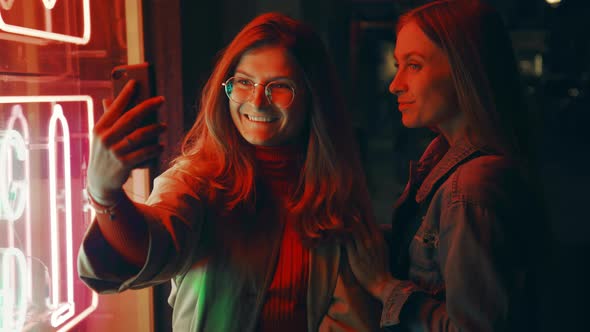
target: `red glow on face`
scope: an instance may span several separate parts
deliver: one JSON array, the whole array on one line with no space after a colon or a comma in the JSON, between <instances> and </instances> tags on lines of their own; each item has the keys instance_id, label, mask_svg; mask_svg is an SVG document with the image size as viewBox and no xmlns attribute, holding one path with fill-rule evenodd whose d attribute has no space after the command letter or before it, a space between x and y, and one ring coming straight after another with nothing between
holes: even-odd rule
<instances>
[{"instance_id":1,"label":"red glow on face","mask_svg":"<svg viewBox=\"0 0 590 332\"><path fill-rule=\"evenodd\" d=\"M264 86L256 86L254 96L251 101L239 104L230 100L230 110L233 122L244 139L253 145L276 146L291 142L298 137L303 127L306 115L306 111L304 107L304 90L302 85L297 87L293 102L286 108L280 108L270 104L265 94ZM293 59L283 47L264 47L252 50L243 55L236 69L236 74L257 83L265 84L271 81L282 80L297 81L297 70Z\"/></svg>"},{"instance_id":2,"label":"red glow on face","mask_svg":"<svg viewBox=\"0 0 590 332\"><path fill-rule=\"evenodd\" d=\"M390 91L398 96L399 110L402 114L402 121L405 126L412 128L445 126L446 122L450 121L459 114L452 79L450 66L447 58L443 51L434 44L423 32L415 22L409 22L400 29L395 48L395 57L399 67L397 74L390 86Z\"/></svg>"}]
</instances>

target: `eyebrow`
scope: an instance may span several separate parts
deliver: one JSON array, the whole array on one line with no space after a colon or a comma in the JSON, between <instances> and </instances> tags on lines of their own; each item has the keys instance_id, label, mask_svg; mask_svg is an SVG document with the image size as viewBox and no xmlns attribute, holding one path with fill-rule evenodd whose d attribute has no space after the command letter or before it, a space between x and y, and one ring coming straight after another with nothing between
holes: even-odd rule
<instances>
[{"instance_id":1,"label":"eyebrow","mask_svg":"<svg viewBox=\"0 0 590 332\"><path fill-rule=\"evenodd\" d=\"M401 55L401 57L404 59L406 59L412 56L417 56L423 59L426 59L426 57L422 54L418 52L414 51L412 51L407 53ZM393 56L395 61L398 62L398 57L394 54Z\"/></svg>"},{"instance_id":2,"label":"eyebrow","mask_svg":"<svg viewBox=\"0 0 590 332\"><path fill-rule=\"evenodd\" d=\"M268 82L276 80L286 80L295 81L295 79L288 76L275 76L270 78L266 81ZM248 77L249 78L253 78L255 77L245 72L240 70L236 70L235 74L240 74Z\"/></svg>"}]
</instances>

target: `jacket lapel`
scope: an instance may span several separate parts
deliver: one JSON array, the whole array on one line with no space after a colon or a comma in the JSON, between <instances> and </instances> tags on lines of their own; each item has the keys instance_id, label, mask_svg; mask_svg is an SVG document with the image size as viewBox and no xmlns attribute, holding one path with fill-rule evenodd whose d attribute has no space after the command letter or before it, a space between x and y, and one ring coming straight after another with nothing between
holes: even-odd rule
<instances>
[{"instance_id":1,"label":"jacket lapel","mask_svg":"<svg viewBox=\"0 0 590 332\"><path fill-rule=\"evenodd\" d=\"M322 319L328 311L334 289L335 289L338 275L341 252L340 246L331 241L327 243L311 249L307 297L307 305L308 331L317 331L320 325Z\"/></svg>"}]
</instances>

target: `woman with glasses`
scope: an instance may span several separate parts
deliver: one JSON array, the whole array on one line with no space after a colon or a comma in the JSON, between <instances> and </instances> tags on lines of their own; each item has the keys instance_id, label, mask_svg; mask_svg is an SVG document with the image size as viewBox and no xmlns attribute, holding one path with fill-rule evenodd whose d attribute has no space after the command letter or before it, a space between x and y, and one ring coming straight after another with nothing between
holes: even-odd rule
<instances>
[{"instance_id":1,"label":"woman with glasses","mask_svg":"<svg viewBox=\"0 0 590 332\"><path fill-rule=\"evenodd\" d=\"M532 299L526 288L533 286L530 275L532 253L542 257L545 238L539 236L543 224L533 201L524 164L526 133L526 106L520 89L519 76L509 36L498 13L481 0L436 0L404 14L398 21L396 44L393 56L399 68L389 88L396 97L403 124L408 128L427 127L439 132L439 136L432 141L418 162L410 164L410 179L394 210L389 252L374 243L382 243L381 235L363 227L356 229L356 241L351 241L346 248L353 273L369 292L383 303L381 324L396 331L535 331L535 322L531 314Z\"/></svg>"},{"instance_id":2,"label":"woman with glasses","mask_svg":"<svg viewBox=\"0 0 590 332\"><path fill-rule=\"evenodd\" d=\"M133 203L121 189L131 169L147 159L157 156L161 148L145 144L164 129L162 125L140 128L132 125L161 105L162 99L153 98L120 116L133 92L133 84L128 85L110 105L95 127L87 190L98 215L86 235L79 254L79 274L86 284L98 292L107 293L150 286L172 280L172 291L169 301L173 308L174 331L378 331L379 302L370 297L355 280L341 246L343 238L348 237L354 223L375 227L351 125L343 106L331 63L319 36L307 26L280 14L266 14L256 18L243 28L224 51L204 88L198 116L183 142L182 151L170 168L155 180L153 191L145 204Z\"/></svg>"}]
</instances>

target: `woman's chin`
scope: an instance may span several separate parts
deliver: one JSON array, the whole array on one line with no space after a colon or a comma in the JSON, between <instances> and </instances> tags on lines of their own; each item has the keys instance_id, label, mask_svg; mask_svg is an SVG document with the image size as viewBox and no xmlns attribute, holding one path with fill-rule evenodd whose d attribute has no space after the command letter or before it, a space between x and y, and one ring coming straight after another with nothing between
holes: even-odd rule
<instances>
[{"instance_id":1,"label":"woman's chin","mask_svg":"<svg viewBox=\"0 0 590 332\"><path fill-rule=\"evenodd\" d=\"M249 137L245 137L245 140L252 145L257 146L271 146L275 145L272 140L271 138L261 137L255 137L251 136Z\"/></svg>"},{"instance_id":2,"label":"woman's chin","mask_svg":"<svg viewBox=\"0 0 590 332\"><path fill-rule=\"evenodd\" d=\"M421 127L419 123L414 119L410 119L405 117L402 117L402 124L407 128L419 128Z\"/></svg>"}]
</instances>

